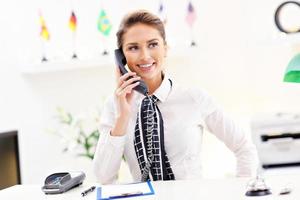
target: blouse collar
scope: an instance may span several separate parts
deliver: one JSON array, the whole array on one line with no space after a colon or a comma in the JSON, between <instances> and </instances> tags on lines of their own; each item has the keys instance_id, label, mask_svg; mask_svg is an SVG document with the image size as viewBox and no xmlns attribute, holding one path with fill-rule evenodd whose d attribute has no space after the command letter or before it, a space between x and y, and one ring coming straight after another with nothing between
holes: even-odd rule
<instances>
[{"instance_id":1,"label":"blouse collar","mask_svg":"<svg viewBox=\"0 0 300 200\"><path fill-rule=\"evenodd\" d=\"M161 84L155 91L153 94L162 102L164 102L166 100L170 93L172 88L172 82L170 78L166 75L165 75L163 80Z\"/></svg>"}]
</instances>

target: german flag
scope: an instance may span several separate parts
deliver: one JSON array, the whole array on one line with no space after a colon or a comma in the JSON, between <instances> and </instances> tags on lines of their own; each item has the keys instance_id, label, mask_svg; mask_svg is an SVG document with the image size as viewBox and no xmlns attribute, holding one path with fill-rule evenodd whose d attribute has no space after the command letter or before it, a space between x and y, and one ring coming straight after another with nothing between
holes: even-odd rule
<instances>
[{"instance_id":1,"label":"german flag","mask_svg":"<svg viewBox=\"0 0 300 200\"><path fill-rule=\"evenodd\" d=\"M71 14L69 22L69 27L73 33L74 31L75 33L77 26L77 18L73 10L71 13Z\"/></svg>"}]
</instances>

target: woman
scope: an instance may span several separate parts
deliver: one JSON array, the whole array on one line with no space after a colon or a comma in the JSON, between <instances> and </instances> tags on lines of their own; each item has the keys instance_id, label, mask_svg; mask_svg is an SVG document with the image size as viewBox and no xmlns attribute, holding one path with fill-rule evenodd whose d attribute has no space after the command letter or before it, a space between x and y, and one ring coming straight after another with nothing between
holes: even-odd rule
<instances>
[{"instance_id":1,"label":"woman","mask_svg":"<svg viewBox=\"0 0 300 200\"><path fill-rule=\"evenodd\" d=\"M201 130L204 125L225 144L235 155L237 159L237 176L255 176L257 164L257 155L255 147L245 133L230 119L225 115L208 94L199 89L186 89L178 86L174 80L168 77L164 72L164 61L167 54L167 45L164 26L158 17L144 10L139 10L125 16L117 33L117 40L118 46L125 55L130 72L123 75L119 72L117 78L117 86L114 96L108 99L102 114L100 128L101 134L94 157L94 170L98 180L101 184L113 183L117 176L123 154L135 181L156 180L167 180L196 179L201 177L201 160L200 156L201 146ZM145 96L133 89L140 84L139 80L145 81L149 96Z\"/></svg>"}]
</instances>

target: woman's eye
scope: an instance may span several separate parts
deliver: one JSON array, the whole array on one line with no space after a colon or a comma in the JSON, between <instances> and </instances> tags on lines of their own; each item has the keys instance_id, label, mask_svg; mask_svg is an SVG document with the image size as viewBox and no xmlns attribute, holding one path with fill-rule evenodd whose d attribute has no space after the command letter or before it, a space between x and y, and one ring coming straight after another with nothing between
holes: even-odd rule
<instances>
[{"instance_id":1,"label":"woman's eye","mask_svg":"<svg viewBox=\"0 0 300 200\"><path fill-rule=\"evenodd\" d=\"M159 45L158 44L157 42L152 42L154 43L150 43L149 46L151 48L153 48Z\"/></svg>"},{"instance_id":2,"label":"woman's eye","mask_svg":"<svg viewBox=\"0 0 300 200\"><path fill-rule=\"evenodd\" d=\"M127 50L132 51L137 50L139 48L136 46L131 46L127 48L129 49Z\"/></svg>"}]
</instances>

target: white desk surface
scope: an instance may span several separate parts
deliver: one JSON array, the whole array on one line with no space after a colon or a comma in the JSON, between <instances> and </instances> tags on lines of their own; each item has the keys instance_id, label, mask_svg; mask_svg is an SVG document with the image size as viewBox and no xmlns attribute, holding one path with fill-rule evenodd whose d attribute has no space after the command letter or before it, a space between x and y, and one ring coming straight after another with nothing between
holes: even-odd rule
<instances>
[{"instance_id":1,"label":"white desk surface","mask_svg":"<svg viewBox=\"0 0 300 200\"><path fill-rule=\"evenodd\" d=\"M266 181L272 192L272 195L270 195L259 197L246 197L245 195L248 178L215 179L206 179L191 181L157 181L152 183L155 193L155 195L127 198L125 199L157 199L162 200L191 199L208 200L212 199L214 200L218 199L227 200L252 200L256 199L263 200L300 200L300 174L295 175L290 175L266 177ZM38 200L80 200L96 200L96 191L93 192L84 197L81 197L81 192L93 185L85 183L84 184L63 194L49 195L45 195L41 190L41 185L16 185L0 191L0 200L19 200L23 199ZM291 194L286 195L278 195L280 191L288 182L292 190Z\"/></svg>"}]
</instances>

